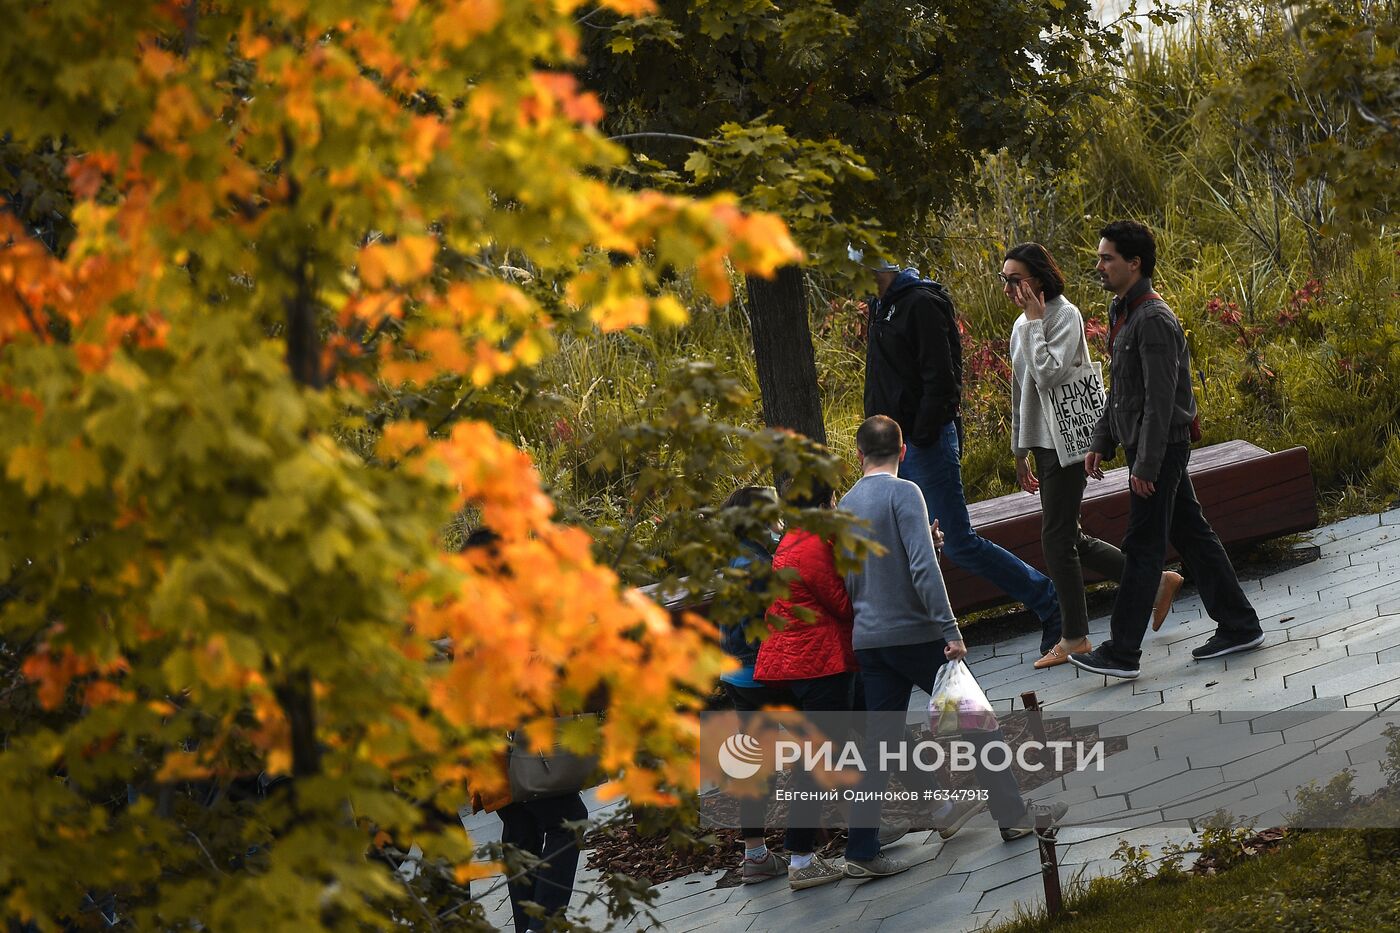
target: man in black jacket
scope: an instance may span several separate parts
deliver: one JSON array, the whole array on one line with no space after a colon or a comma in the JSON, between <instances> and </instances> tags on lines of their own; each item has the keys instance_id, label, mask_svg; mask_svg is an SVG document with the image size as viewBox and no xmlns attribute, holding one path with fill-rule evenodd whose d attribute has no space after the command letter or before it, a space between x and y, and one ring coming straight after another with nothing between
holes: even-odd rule
<instances>
[{"instance_id":1,"label":"man in black jacket","mask_svg":"<svg viewBox=\"0 0 1400 933\"><path fill-rule=\"evenodd\" d=\"M1042 624L1041 656L1060 640L1062 618L1052 580L1007 551L975 534L969 516L960 472L961 426L959 415L963 371L960 334L951 298L941 284L920 278L915 270L882 263L873 266L880 297L871 300L864 397L865 416L885 415L894 419L903 431L908 450L898 475L919 485L930 513L945 537L942 554L952 563L984 578L1034 612Z\"/></svg>"},{"instance_id":2,"label":"man in black jacket","mask_svg":"<svg viewBox=\"0 0 1400 933\"><path fill-rule=\"evenodd\" d=\"M1258 648L1265 640L1257 614L1242 589L1222 544L1204 516L1187 471L1196 410L1188 349L1181 324L1151 285L1155 264L1155 239L1146 225L1133 221L1115 221L1101 230L1097 268L1103 288L1116 294L1110 310L1111 386L1107 405L1084 462L1087 474L1102 479L1101 463L1123 445L1130 468L1130 518L1122 546L1125 564L1111 619L1111 638L1093 651L1069 655L1071 663L1089 672L1125 679L1139 677L1141 646L1154 605L1169 539L1199 587L1205 609L1218 625L1215 635L1191 652L1197 661Z\"/></svg>"}]
</instances>

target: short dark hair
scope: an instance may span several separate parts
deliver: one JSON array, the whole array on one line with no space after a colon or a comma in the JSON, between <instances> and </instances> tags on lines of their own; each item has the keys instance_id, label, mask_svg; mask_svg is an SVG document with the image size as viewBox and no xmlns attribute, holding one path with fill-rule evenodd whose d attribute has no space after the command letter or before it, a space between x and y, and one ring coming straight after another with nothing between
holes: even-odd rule
<instances>
[{"instance_id":1,"label":"short dark hair","mask_svg":"<svg viewBox=\"0 0 1400 933\"><path fill-rule=\"evenodd\" d=\"M819 479L812 479L806 492L794 492L795 483L789 481L785 488L785 496L792 504L804 509L815 508L832 508L835 492L832 486Z\"/></svg>"},{"instance_id":2,"label":"short dark hair","mask_svg":"<svg viewBox=\"0 0 1400 933\"><path fill-rule=\"evenodd\" d=\"M720 506L721 510L733 508L747 509L759 504L776 500L775 492L771 486L742 486L734 490Z\"/></svg>"},{"instance_id":3,"label":"short dark hair","mask_svg":"<svg viewBox=\"0 0 1400 933\"><path fill-rule=\"evenodd\" d=\"M884 461L898 457L903 445L902 432L898 423L893 419L884 415L874 415L863 422L856 434L856 444L858 449L867 460Z\"/></svg>"},{"instance_id":4,"label":"short dark hair","mask_svg":"<svg viewBox=\"0 0 1400 933\"><path fill-rule=\"evenodd\" d=\"M1155 270L1156 249L1155 238L1151 230L1144 224L1131 220L1118 220L1105 225L1100 232L1100 237L1113 243L1117 251L1125 260L1140 259L1140 274L1145 277L1151 277Z\"/></svg>"},{"instance_id":5,"label":"short dark hair","mask_svg":"<svg viewBox=\"0 0 1400 933\"><path fill-rule=\"evenodd\" d=\"M1064 292L1065 282L1064 276L1050 253L1043 245L1035 242L1028 242L1017 245L1006 252L1004 259L1018 261L1027 267L1031 276L1039 280L1046 300L1061 296Z\"/></svg>"},{"instance_id":6,"label":"short dark hair","mask_svg":"<svg viewBox=\"0 0 1400 933\"><path fill-rule=\"evenodd\" d=\"M461 547L462 552L478 549L486 549L493 550L500 544L501 536L491 528L483 526L471 532L466 538Z\"/></svg>"}]
</instances>

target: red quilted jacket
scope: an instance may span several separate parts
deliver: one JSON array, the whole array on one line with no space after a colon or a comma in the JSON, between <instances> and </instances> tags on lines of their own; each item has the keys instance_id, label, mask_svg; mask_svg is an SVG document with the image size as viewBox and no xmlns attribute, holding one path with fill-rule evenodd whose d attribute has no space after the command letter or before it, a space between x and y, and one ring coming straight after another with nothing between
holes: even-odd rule
<instances>
[{"instance_id":1,"label":"red quilted jacket","mask_svg":"<svg viewBox=\"0 0 1400 933\"><path fill-rule=\"evenodd\" d=\"M761 645L755 669L755 677L761 681L785 681L818 678L858 669L852 646L853 611L842 577L837 573L831 546L819 536L802 529L792 529L783 536L773 557L773 569L794 568L800 576L791 583L789 598L776 600L767 610L771 633ZM812 611L814 621L804 622L794 611L795 606Z\"/></svg>"}]
</instances>

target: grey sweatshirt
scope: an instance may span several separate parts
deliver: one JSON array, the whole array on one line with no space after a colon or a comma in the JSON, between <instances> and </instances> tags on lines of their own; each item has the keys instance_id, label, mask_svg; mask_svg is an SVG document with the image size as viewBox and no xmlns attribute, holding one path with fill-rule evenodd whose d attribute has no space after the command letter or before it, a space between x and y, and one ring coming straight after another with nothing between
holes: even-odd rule
<instances>
[{"instance_id":1,"label":"grey sweatshirt","mask_svg":"<svg viewBox=\"0 0 1400 933\"><path fill-rule=\"evenodd\" d=\"M861 534L885 548L884 555L867 557L860 571L845 577L854 612L853 647L859 649L917 644L942 639L949 642L963 638L951 608L933 544L926 504L917 484L886 473L873 473L860 479L841 500L839 507L870 524Z\"/></svg>"}]
</instances>

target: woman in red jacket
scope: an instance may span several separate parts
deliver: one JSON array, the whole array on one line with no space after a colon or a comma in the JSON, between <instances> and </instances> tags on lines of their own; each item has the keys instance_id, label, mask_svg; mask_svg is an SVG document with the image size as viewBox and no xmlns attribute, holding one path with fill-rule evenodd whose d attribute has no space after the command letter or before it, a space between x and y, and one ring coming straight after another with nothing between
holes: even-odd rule
<instances>
[{"instance_id":1,"label":"woman in red jacket","mask_svg":"<svg viewBox=\"0 0 1400 933\"><path fill-rule=\"evenodd\" d=\"M773 557L773 570L793 569L798 576L790 584L788 597L772 603L767 616L771 632L759 649L754 678L789 694L794 705L804 711L849 711L853 706L858 668L852 646L853 611L843 578L837 572L831 544L810 531L794 528L784 534ZM820 816L820 803L793 802L784 846L793 854L789 870L790 887L800 889L838 881L843 871L814 854L816 826ZM792 501L803 507L833 508L835 501L834 491L817 483L809 496L797 496ZM805 784L811 780L799 769L794 776Z\"/></svg>"}]
</instances>

